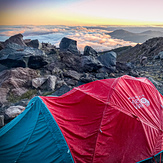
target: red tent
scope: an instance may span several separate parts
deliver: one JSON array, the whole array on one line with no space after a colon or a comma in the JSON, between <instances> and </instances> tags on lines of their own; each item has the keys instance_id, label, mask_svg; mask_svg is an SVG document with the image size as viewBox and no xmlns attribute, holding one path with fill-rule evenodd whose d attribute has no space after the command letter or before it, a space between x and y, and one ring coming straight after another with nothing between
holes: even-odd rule
<instances>
[{"instance_id":1,"label":"red tent","mask_svg":"<svg viewBox=\"0 0 163 163\"><path fill-rule=\"evenodd\" d=\"M80 86L59 97L36 97L31 100L24 112L17 117L12 121L1 129L0 134L0 162L59 162L92 163L132 163L139 162L150 159L157 160L157 156L161 162L161 155L163 148L163 97L149 80L145 78L136 78L128 76L123 76L119 78L100 80Z\"/></svg>"},{"instance_id":2,"label":"red tent","mask_svg":"<svg viewBox=\"0 0 163 163\"><path fill-rule=\"evenodd\" d=\"M59 126L64 136L69 147L75 162L91 162L112 163L116 162L129 163L140 161L146 159L155 155L162 151L163 147L163 139L162 135L163 131L163 97L149 80L145 78L136 78L128 76L123 76L119 78L100 80L80 86L60 97L41 97L41 98L48 108Z\"/></svg>"}]
</instances>

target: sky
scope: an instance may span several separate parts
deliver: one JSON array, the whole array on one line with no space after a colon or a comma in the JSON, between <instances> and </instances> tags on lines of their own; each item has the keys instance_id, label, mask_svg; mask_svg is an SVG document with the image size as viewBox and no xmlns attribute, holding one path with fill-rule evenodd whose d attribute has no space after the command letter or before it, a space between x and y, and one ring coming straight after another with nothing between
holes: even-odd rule
<instances>
[{"instance_id":1,"label":"sky","mask_svg":"<svg viewBox=\"0 0 163 163\"><path fill-rule=\"evenodd\" d=\"M154 25L163 26L163 12L162 8L163 4L163 0L102 0L0 0L0 25L130 25L134 26L149 25Z\"/></svg>"}]
</instances>

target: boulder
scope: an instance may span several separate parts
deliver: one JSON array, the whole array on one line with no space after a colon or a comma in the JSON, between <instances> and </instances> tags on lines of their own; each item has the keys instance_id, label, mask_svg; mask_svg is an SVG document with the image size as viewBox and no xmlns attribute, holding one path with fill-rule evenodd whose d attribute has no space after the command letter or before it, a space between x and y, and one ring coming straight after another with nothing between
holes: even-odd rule
<instances>
[{"instance_id":1,"label":"boulder","mask_svg":"<svg viewBox=\"0 0 163 163\"><path fill-rule=\"evenodd\" d=\"M14 97L15 96L20 96L26 92L32 86L31 83L32 79L38 77L37 71L27 68L17 68L9 70L5 70L1 72L0 73L0 104L3 104L8 102L8 97L10 96Z\"/></svg>"},{"instance_id":2,"label":"boulder","mask_svg":"<svg viewBox=\"0 0 163 163\"><path fill-rule=\"evenodd\" d=\"M22 46L14 43L10 44L8 44L4 50L3 48L0 52L0 64L1 64L9 68L22 67L27 67L29 57L32 56L45 56L43 52L41 50L29 47Z\"/></svg>"},{"instance_id":3,"label":"boulder","mask_svg":"<svg viewBox=\"0 0 163 163\"><path fill-rule=\"evenodd\" d=\"M113 72L116 70L116 57L117 57L116 53L112 51L113 52L108 52L101 55L97 58L104 66L105 67Z\"/></svg>"},{"instance_id":4,"label":"boulder","mask_svg":"<svg viewBox=\"0 0 163 163\"><path fill-rule=\"evenodd\" d=\"M45 57L41 56L30 56L28 62L28 67L34 69L38 69L43 67L49 63L43 58Z\"/></svg>"},{"instance_id":5,"label":"boulder","mask_svg":"<svg viewBox=\"0 0 163 163\"><path fill-rule=\"evenodd\" d=\"M15 43L22 46L26 46L26 45L23 40L23 35L21 34L17 34L13 36L12 36L4 42L4 44L5 46L11 43Z\"/></svg>"},{"instance_id":6,"label":"boulder","mask_svg":"<svg viewBox=\"0 0 163 163\"><path fill-rule=\"evenodd\" d=\"M83 71L88 72L96 71L102 67L103 66L100 61L96 59L92 56L82 56L81 59L81 67Z\"/></svg>"},{"instance_id":7,"label":"boulder","mask_svg":"<svg viewBox=\"0 0 163 163\"><path fill-rule=\"evenodd\" d=\"M66 70L68 71L64 72L64 76L67 77L74 78L72 79L79 80L81 76L81 74L73 70Z\"/></svg>"},{"instance_id":8,"label":"boulder","mask_svg":"<svg viewBox=\"0 0 163 163\"><path fill-rule=\"evenodd\" d=\"M11 106L7 109L5 111L5 120L10 120L16 117L20 114L25 110L25 107L21 106L17 105L19 106Z\"/></svg>"},{"instance_id":9,"label":"boulder","mask_svg":"<svg viewBox=\"0 0 163 163\"><path fill-rule=\"evenodd\" d=\"M32 40L28 42L26 42L26 44L27 46L39 49L43 48L42 47L42 45L38 40L37 38L36 40Z\"/></svg>"},{"instance_id":10,"label":"boulder","mask_svg":"<svg viewBox=\"0 0 163 163\"><path fill-rule=\"evenodd\" d=\"M90 46L85 46L84 51L84 55L89 56L90 55L94 57L98 57L98 53Z\"/></svg>"},{"instance_id":11,"label":"boulder","mask_svg":"<svg viewBox=\"0 0 163 163\"><path fill-rule=\"evenodd\" d=\"M46 82L45 81L48 79L45 77L38 77L40 78L36 78L32 79L32 86L37 89L37 88L41 87L42 84Z\"/></svg>"},{"instance_id":12,"label":"boulder","mask_svg":"<svg viewBox=\"0 0 163 163\"><path fill-rule=\"evenodd\" d=\"M50 75L47 80L47 90L50 91L54 91L55 89L57 78L56 76L52 75Z\"/></svg>"},{"instance_id":13,"label":"boulder","mask_svg":"<svg viewBox=\"0 0 163 163\"><path fill-rule=\"evenodd\" d=\"M61 51L69 51L74 54L80 54L77 48L77 42L78 41L74 40L64 37L63 39L62 37L61 43L60 41L59 47Z\"/></svg>"}]
</instances>

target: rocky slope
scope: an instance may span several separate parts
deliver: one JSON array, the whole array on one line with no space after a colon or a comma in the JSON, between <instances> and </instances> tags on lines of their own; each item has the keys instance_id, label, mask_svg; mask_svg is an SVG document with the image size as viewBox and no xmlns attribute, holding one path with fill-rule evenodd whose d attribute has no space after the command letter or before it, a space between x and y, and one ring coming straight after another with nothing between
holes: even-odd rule
<instances>
[{"instance_id":1,"label":"rocky slope","mask_svg":"<svg viewBox=\"0 0 163 163\"><path fill-rule=\"evenodd\" d=\"M154 41L149 40L145 43L132 48L121 48L124 50L116 53L112 51L101 53L97 53L92 47L86 46L82 55L78 49L76 41L68 38L64 38L61 40L59 48L47 43L40 44L38 40L23 40L23 35L19 34L9 38L6 42L1 42L0 59L0 92L1 90L0 99L0 126L2 126L22 112L31 98L38 95L44 96L49 95L59 96L67 92L76 86L97 80L102 79L117 77L127 74L137 77L139 76L143 76L147 77L154 83L161 93L163 93L163 78L161 66L162 53L158 53L163 51L161 41L162 43L162 38L155 38ZM140 63L140 58L143 56L147 56L146 62ZM154 53L150 53L151 47L155 47L153 50ZM134 54L141 51L140 55ZM153 60L150 59L151 55L152 54ZM130 59L128 63L124 62ZM134 57L129 57L131 55Z\"/></svg>"}]
</instances>

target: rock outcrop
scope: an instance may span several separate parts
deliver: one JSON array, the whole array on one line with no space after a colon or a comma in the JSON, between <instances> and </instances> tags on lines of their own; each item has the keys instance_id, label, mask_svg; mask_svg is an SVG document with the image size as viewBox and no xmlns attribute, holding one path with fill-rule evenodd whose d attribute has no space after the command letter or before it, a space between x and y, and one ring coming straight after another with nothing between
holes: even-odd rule
<instances>
[{"instance_id":1,"label":"rock outcrop","mask_svg":"<svg viewBox=\"0 0 163 163\"><path fill-rule=\"evenodd\" d=\"M7 46L8 44L15 43L22 46L26 46L25 42L24 44L23 35L22 34L18 34L13 36L12 36L4 42L4 45Z\"/></svg>"},{"instance_id":2,"label":"rock outcrop","mask_svg":"<svg viewBox=\"0 0 163 163\"><path fill-rule=\"evenodd\" d=\"M98 59L105 67L106 68L109 70L111 71L109 72L114 72L116 69L116 57L117 57L116 53L112 51L113 52L108 52L104 54L102 54L102 55L98 57Z\"/></svg>"},{"instance_id":3,"label":"rock outcrop","mask_svg":"<svg viewBox=\"0 0 163 163\"><path fill-rule=\"evenodd\" d=\"M28 91L31 86L31 83L32 79L37 77L38 76L37 71L27 68L15 68L17 69L5 70L1 72L0 73L0 104L4 104L9 102L11 99L19 96L19 97Z\"/></svg>"},{"instance_id":4,"label":"rock outcrop","mask_svg":"<svg viewBox=\"0 0 163 163\"><path fill-rule=\"evenodd\" d=\"M99 56L97 52L90 46L85 46L84 51L84 55L89 56L98 57Z\"/></svg>"},{"instance_id":5,"label":"rock outcrop","mask_svg":"<svg viewBox=\"0 0 163 163\"><path fill-rule=\"evenodd\" d=\"M30 57L31 56L36 57L34 56L39 56L41 58L45 57L44 52L40 50L35 48L19 45L15 43L11 43L7 45L6 46L6 47L0 51L0 64L1 64L9 68L22 67L24 67L22 68L28 67L28 61ZM40 64L43 66L46 64ZM40 69L40 66L39 67Z\"/></svg>"},{"instance_id":6,"label":"rock outcrop","mask_svg":"<svg viewBox=\"0 0 163 163\"><path fill-rule=\"evenodd\" d=\"M59 45L60 50L63 51L69 51L74 54L80 54L78 49L77 48L77 41L64 37L61 41Z\"/></svg>"}]
</instances>

